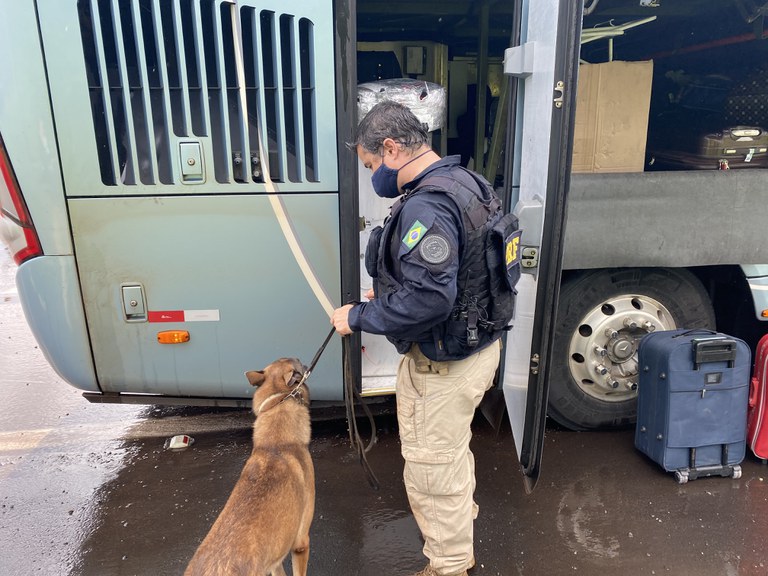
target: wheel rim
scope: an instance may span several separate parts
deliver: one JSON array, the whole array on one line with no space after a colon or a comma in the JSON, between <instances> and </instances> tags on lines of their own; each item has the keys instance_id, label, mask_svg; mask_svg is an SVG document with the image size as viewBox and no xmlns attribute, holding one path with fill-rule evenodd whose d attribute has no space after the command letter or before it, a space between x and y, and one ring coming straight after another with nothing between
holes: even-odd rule
<instances>
[{"instance_id":1,"label":"wheel rim","mask_svg":"<svg viewBox=\"0 0 768 576\"><path fill-rule=\"evenodd\" d=\"M623 295L607 299L592 309L581 319L570 341L568 361L571 375L574 381L585 394L604 401L619 402L630 400L636 396L638 374L637 347L641 338L651 332L658 330L669 330L677 327L670 311L659 302L646 296L632 295Z\"/></svg>"}]
</instances>

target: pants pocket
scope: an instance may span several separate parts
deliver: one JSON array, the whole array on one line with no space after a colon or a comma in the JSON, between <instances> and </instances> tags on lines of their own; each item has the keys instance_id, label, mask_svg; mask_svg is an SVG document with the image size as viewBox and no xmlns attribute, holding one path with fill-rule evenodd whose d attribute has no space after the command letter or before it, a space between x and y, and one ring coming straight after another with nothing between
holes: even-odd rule
<instances>
[{"instance_id":1,"label":"pants pocket","mask_svg":"<svg viewBox=\"0 0 768 576\"><path fill-rule=\"evenodd\" d=\"M417 441L416 420L415 411L416 413L416 403L414 399L397 395L397 413L399 432L402 443L414 443Z\"/></svg>"},{"instance_id":2,"label":"pants pocket","mask_svg":"<svg viewBox=\"0 0 768 576\"><path fill-rule=\"evenodd\" d=\"M469 466L467 465L466 458L456 459L454 450L433 451L410 448L403 448L403 454L405 461L404 478L406 485L420 493L435 496L450 496L463 494L471 483Z\"/></svg>"}]
</instances>

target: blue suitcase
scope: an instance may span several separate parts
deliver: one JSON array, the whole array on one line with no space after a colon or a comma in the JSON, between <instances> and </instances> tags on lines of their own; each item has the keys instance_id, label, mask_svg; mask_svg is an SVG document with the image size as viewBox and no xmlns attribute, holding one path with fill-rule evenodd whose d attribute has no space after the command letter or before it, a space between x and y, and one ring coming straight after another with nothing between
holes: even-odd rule
<instances>
[{"instance_id":1,"label":"blue suitcase","mask_svg":"<svg viewBox=\"0 0 768 576\"><path fill-rule=\"evenodd\" d=\"M741 477L740 465L745 455L747 414L750 376L750 350L746 343L739 339L720 333L704 330L673 330L651 333L641 339L638 349L639 372L637 421L634 446L668 471L673 472L679 484L704 476Z\"/></svg>"}]
</instances>

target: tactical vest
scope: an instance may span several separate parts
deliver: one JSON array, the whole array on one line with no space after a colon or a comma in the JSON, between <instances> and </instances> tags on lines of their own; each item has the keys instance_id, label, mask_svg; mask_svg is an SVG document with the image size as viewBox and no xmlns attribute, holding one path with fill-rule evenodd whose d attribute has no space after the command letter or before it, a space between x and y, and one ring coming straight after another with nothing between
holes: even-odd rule
<instances>
[{"instance_id":1,"label":"tactical vest","mask_svg":"<svg viewBox=\"0 0 768 576\"><path fill-rule=\"evenodd\" d=\"M457 279L457 298L450 317L432 329L433 351L422 345L422 352L432 360L439 361L462 359L483 348L500 337L503 331L508 330L514 311L516 293L515 285L520 275L518 248L520 236L517 219L514 215L503 213L499 199L488 182L471 171L458 167L450 171L441 171L426 177L395 206L383 230L378 234L372 234L372 241L378 244L374 275L379 295L400 289L401 285L394 277L392 266L392 238L402 206L415 195L426 191L444 193L456 204L463 221L462 242ZM389 338L402 354L409 349L412 342L403 342ZM369 274L374 263L369 260Z\"/></svg>"}]
</instances>

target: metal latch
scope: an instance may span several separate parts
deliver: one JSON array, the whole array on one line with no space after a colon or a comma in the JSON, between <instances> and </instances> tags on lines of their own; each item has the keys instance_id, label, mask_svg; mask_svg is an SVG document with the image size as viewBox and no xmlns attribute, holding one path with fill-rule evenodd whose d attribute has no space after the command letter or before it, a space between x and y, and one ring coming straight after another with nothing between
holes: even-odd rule
<instances>
[{"instance_id":1,"label":"metal latch","mask_svg":"<svg viewBox=\"0 0 768 576\"><path fill-rule=\"evenodd\" d=\"M540 363L540 354L536 353L531 356L530 362L530 372L534 375L538 375L539 371Z\"/></svg>"},{"instance_id":2,"label":"metal latch","mask_svg":"<svg viewBox=\"0 0 768 576\"><path fill-rule=\"evenodd\" d=\"M141 284L135 283L129 284L122 284L121 291L123 306L124 317L127 322L143 322L147 320L147 312L143 287Z\"/></svg>"},{"instance_id":3,"label":"metal latch","mask_svg":"<svg viewBox=\"0 0 768 576\"><path fill-rule=\"evenodd\" d=\"M199 184L205 182L205 174L202 149L200 142L189 141L179 142L179 155L181 179L182 183L187 184Z\"/></svg>"},{"instance_id":4,"label":"metal latch","mask_svg":"<svg viewBox=\"0 0 768 576\"><path fill-rule=\"evenodd\" d=\"M543 201L538 195L533 198L525 200L523 199L519 200L514 210L514 214L519 218L519 225L522 232L520 243L522 247L521 252L521 267L522 271L534 274L539 262L539 247L541 240L544 214L543 209Z\"/></svg>"},{"instance_id":5,"label":"metal latch","mask_svg":"<svg viewBox=\"0 0 768 576\"><path fill-rule=\"evenodd\" d=\"M555 86L554 91L555 95L554 102L556 108L562 108L564 103L565 93L565 85L563 81L558 81Z\"/></svg>"},{"instance_id":6,"label":"metal latch","mask_svg":"<svg viewBox=\"0 0 768 576\"><path fill-rule=\"evenodd\" d=\"M539 260L539 253L537 248L533 247L524 247L522 251L521 262L521 266L528 269L537 267Z\"/></svg>"}]
</instances>

